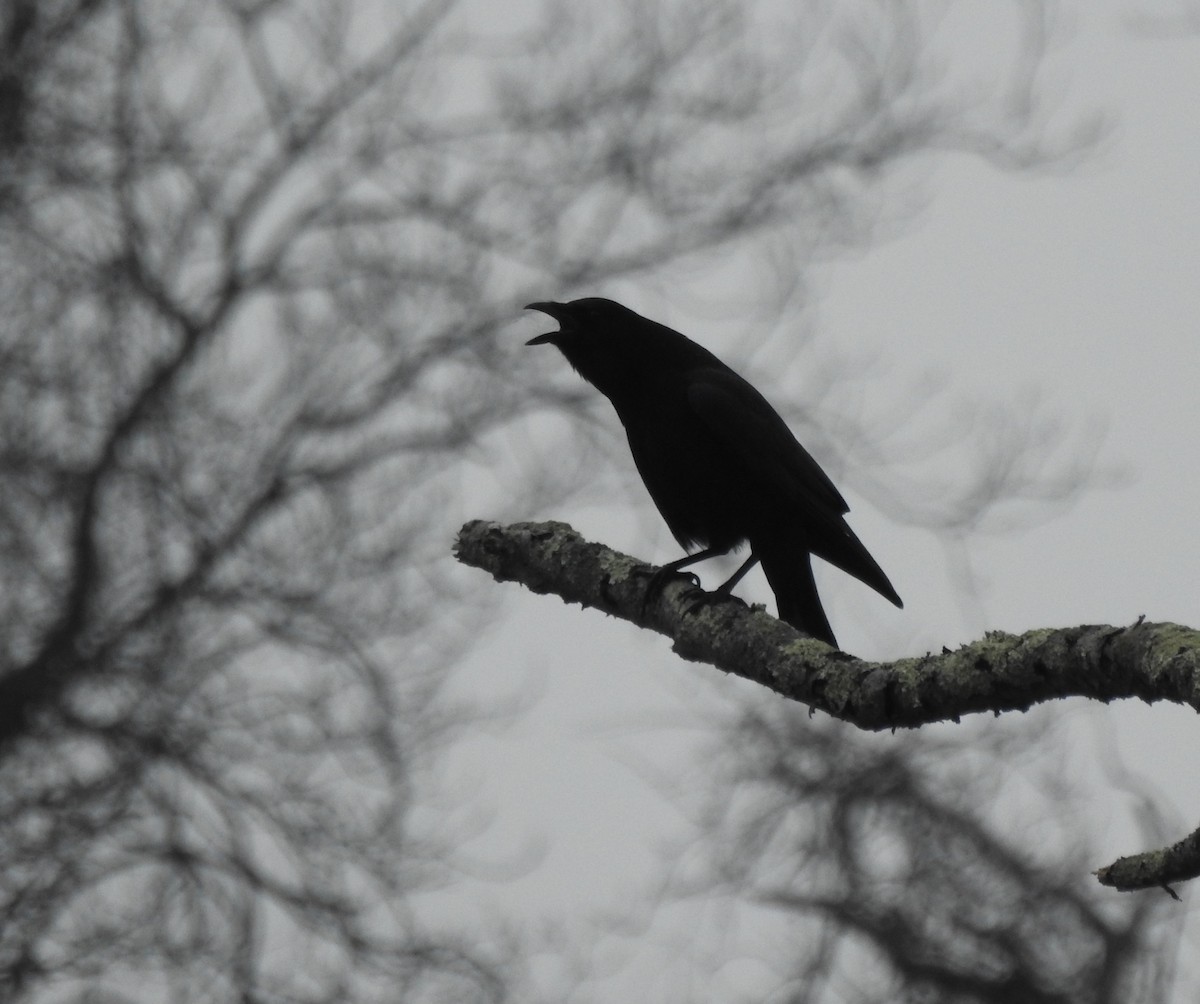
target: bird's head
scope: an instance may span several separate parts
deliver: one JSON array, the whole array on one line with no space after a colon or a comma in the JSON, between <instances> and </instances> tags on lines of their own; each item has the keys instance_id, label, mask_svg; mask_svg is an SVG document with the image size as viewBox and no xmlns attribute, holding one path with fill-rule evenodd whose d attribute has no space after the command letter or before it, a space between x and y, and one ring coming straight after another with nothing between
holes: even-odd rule
<instances>
[{"instance_id":1,"label":"bird's head","mask_svg":"<svg viewBox=\"0 0 1200 1004\"><path fill-rule=\"evenodd\" d=\"M550 344L558 347L568 361L583 377L606 393L611 393L611 383L628 376L628 367L634 365L632 348L644 340L644 332L639 338L639 327L652 324L631 310L609 299L592 297L565 302L534 302L525 307L546 314L558 322L559 330L544 333L529 340L526 345Z\"/></svg>"},{"instance_id":2,"label":"bird's head","mask_svg":"<svg viewBox=\"0 0 1200 1004\"><path fill-rule=\"evenodd\" d=\"M546 314L559 323L561 330L544 333L529 340L526 345L552 344L567 352L566 346L606 334L614 333L638 315L612 300L596 297L590 297L567 302L537 302L528 304L525 309L536 310Z\"/></svg>"}]
</instances>

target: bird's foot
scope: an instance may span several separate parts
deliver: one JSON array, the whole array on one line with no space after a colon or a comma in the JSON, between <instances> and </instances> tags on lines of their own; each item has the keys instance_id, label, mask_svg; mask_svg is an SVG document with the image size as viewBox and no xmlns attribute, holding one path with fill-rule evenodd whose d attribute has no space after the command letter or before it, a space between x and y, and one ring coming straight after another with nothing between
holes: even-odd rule
<instances>
[{"instance_id":1,"label":"bird's foot","mask_svg":"<svg viewBox=\"0 0 1200 1004\"><path fill-rule=\"evenodd\" d=\"M650 572L646 569L639 570L637 574L648 574L649 580L646 586L639 614L639 620L644 624L649 607L661 594L669 580L676 577L689 580L694 590L700 590L700 581L697 575L691 572L680 571L665 565Z\"/></svg>"},{"instance_id":2,"label":"bird's foot","mask_svg":"<svg viewBox=\"0 0 1200 1004\"><path fill-rule=\"evenodd\" d=\"M700 595L690 600L684 612L689 616L706 606L724 604L732 602L748 608L747 603L739 597L732 594L730 590L722 587L710 592L701 591Z\"/></svg>"}]
</instances>

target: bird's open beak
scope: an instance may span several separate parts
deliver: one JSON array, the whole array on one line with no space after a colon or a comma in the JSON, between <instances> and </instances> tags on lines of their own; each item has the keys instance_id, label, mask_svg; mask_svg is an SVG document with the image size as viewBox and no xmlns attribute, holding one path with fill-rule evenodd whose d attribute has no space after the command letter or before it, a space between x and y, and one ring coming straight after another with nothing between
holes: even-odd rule
<instances>
[{"instance_id":1,"label":"bird's open beak","mask_svg":"<svg viewBox=\"0 0 1200 1004\"><path fill-rule=\"evenodd\" d=\"M561 329L566 330L568 316L566 303L549 302L536 302L526 305L525 309L536 310L546 314L559 322ZM527 341L525 345L555 344L558 338L563 332L560 330L545 333L537 336Z\"/></svg>"}]
</instances>

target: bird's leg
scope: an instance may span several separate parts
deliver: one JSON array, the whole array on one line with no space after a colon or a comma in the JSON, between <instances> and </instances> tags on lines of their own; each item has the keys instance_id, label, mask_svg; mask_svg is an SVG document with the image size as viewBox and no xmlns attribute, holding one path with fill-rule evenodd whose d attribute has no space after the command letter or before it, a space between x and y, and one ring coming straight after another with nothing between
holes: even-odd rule
<instances>
[{"instance_id":1,"label":"bird's leg","mask_svg":"<svg viewBox=\"0 0 1200 1004\"><path fill-rule=\"evenodd\" d=\"M732 592L732 590L758 562L760 560L752 551L747 559L730 578L715 590L715 592L727 594Z\"/></svg>"},{"instance_id":2,"label":"bird's leg","mask_svg":"<svg viewBox=\"0 0 1200 1004\"><path fill-rule=\"evenodd\" d=\"M685 612L690 615L700 607L710 602L732 601L744 603L740 598L732 595L732 590L759 561L758 557L752 552L747 559L730 578L710 593L705 593L690 602Z\"/></svg>"},{"instance_id":3,"label":"bird's leg","mask_svg":"<svg viewBox=\"0 0 1200 1004\"><path fill-rule=\"evenodd\" d=\"M669 578L680 573L682 569L706 559L726 553L723 549L710 547L668 563L658 568L651 574L643 599L639 618L644 621L649 604L655 599L665 586ZM700 585L698 577L693 573L686 573L697 589Z\"/></svg>"}]
</instances>

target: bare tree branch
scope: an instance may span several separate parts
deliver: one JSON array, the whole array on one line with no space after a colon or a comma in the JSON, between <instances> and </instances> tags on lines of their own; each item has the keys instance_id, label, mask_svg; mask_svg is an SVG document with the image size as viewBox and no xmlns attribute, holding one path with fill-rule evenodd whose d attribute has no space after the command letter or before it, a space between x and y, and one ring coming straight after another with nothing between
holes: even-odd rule
<instances>
[{"instance_id":1,"label":"bare tree branch","mask_svg":"<svg viewBox=\"0 0 1200 1004\"><path fill-rule=\"evenodd\" d=\"M864 661L807 637L758 608L697 589L682 575L646 605L646 587L655 567L585 539L567 524L551 522L502 525L478 520L463 525L454 548L459 561L488 571L497 581L518 581L536 593L550 593L665 634L681 658L709 664L762 685L783 696L870 731L911 728L982 712L1024 711L1046 701L1082 696L1105 702L1127 698L1174 701L1200 711L1200 631L1173 624L1135 623L1127 628L1096 625L1030 631L1018 636L995 631L956 650L882 663ZM1153 862L1143 859L1102 870L1101 879L1121 889L1142 888L1200 875L1200 836L1194 835Z\"/></svg>"},{"instance_id":2,"label":"bare tree branch","mask_svg":"<svg viewBox=\"0 0 1200 1004\"><path fill-rule=\"evenodd\" d=\"M1101 884L1123 891L1132 891L1160 887L1178 901L1179 897L1171 888L1171 883L1187 881L1200 876L1200 828L1181 840L1162 849L1120 858L1110 865L1098 869L1095 873Z\"/></svg>"}]
</instances>

